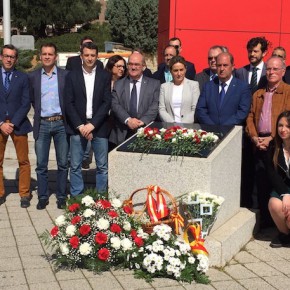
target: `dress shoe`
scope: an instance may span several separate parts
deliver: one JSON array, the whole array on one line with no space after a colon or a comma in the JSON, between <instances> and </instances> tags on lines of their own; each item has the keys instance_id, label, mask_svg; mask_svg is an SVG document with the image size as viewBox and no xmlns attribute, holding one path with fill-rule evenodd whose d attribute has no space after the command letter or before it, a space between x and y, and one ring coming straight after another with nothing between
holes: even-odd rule
<instances>
[{"instance_id":1,"label":"dress shoe","mask_svg":"<svg viewBox=\"0 0 290 290\"><path fill-rule=\"evenodd\" d=\"M20 204L21 208L28 208L30 206L30 202L32 198L32 195L31 195L27 197L22 197L20 201Z\"/></svg>"},{"instance_id":2,"label":"dress shoe","mask_svg":"<svg viewBox=\"0 0 290 290\"><path fill-rule=\"evenodd\" d=\"M39 210L42 210L46 208L46 207L49 203L49 201L45 199L40 199L38 202L37 206L35 207Z\"/></svg>"},{"instance_id":3,"label":"dress shoe","mask_svg":"<svg viewBox=\"0 0 290 290\"><path fill-rule=\"evenodd\" d=\"M4 204L6 201L6 196L4 195L5 196L1 196L0 199L0 205Z\"/></svg>"},{"instance_id":4,"label":"dress shoe","mask_svg":"<svg viewBox=\"0 0 290 290\"><path fill-rule=\"evenodd\" d=\"M57 208L60 209L64 209L66 206L66 199L60 198L57 200Z\"/></svg>"},{"instance_id":5,"label":"dress shoe","mask_svg":"<svg viewBox=\"0 0 290 290\"><path fill-rule=\"evenodd\" d=\"M271 242L270 245L270 247L275 248L286 247L290 247L290 236L280 232Z\"/></svg>"}]
</instances>

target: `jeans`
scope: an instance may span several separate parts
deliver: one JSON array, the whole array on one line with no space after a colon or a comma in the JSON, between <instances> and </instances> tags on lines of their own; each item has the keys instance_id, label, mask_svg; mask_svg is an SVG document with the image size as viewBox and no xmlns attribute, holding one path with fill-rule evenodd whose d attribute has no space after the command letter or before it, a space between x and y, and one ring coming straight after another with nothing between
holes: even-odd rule
<instances>
[{"instance_id":1,"label":"jeans","mask_svg":"<svg viewBox=\"0 0 290 290\"><path fill-rule=\"evenodd\" d=\"M82 173L82 162L85 150L86 150L88 140L84 138L79 135L72 135L70 139L70 153L71 157L70 180L70 190L72 197L82 193L84 190L84 183ZM96 173L96 188L97 192L102 193L106 193L108 189L108 139L106 138L94 137L91 141L91 143L95 157L95 161L97 166Z\"/></svg>"},{"instance_id":2,"label":"jeans","mask_svg":"<svg viewBox=\"0 0 290 290\"><path fill-rule=\"evenodd\" d=\"M56 153L57 167L57 186L56 193L57 199L65 199L67 195L66 190L67 179L68 171L68 159L67 159L69 147L68 138L66 134L64 124L62 120L50 122L50 121L41 120L38 139L35 142L35 150L37 158L37 164L36 171L37 175L38 193L38 198L47 200L49 198L48 183L48 169L49 153L51 141L51 138L53 138Z\"/></svg>"}]
</instances>

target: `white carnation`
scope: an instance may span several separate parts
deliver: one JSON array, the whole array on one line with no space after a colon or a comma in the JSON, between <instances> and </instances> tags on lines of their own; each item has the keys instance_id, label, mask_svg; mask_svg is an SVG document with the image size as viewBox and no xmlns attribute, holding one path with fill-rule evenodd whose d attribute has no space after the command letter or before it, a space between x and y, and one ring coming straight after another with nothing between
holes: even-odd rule
<instances>
[{"instance_id":1,"label":"white carnation","mask_svg":"<svg viewBox=\"0 0 290 290\"><path fill-rule=\"evenodd\" d=\"M88 196L83 197L81 203L87 206L90 206L95 204L95 202L93 198L91 196L87 195Z\"/></svg>"},{"instance_id":2,"label":"white carnation","mask_svg":"<svg viewBox=\"0 0 290 290\"><path fill-rule=\"evenodd\" d=\"M108 220L103 218L101 218L97 221L96 225L97 223L97 227L101 230L105 230L108 229L110 224Z\"/></svg>"},{"instance_id":3,"label":"white carnation","mask_svg":"<svg viewBox=\"0 0 290 290\"><path fill-rule=\"evenodd\" d=\"M114 208L120 208L122 205L122 203L119 199L115 198L111 200L111 203Z\"/></svg>"},{"instance_id":4,"label":"white carnation","mask_svg":"<svg viewBox=\"0 0 290 290\"><path fill-rule=\"evenodd\" d=\"M120 249L121 243L121 241L119 237L113 237L110 239L111 245L112 247L117 250L118 249Z\"/></svg>"},{"instance_id":5,"label":"white carnation","mask_svg":"<svg viewBox=\"0 0 290 290\"><path fill-rule=\"evenodd\" d=\"M82 244L81 244L79 248L79 250L80 254L85 256L89 255L92 251L92 248L90 244L86 242Z\"/></svg>"},{"instance_id":6,"label":"white carnation","mask_svg":"<svg viewBox=\"0 0 290 290\"><path fill-rule=\"evenodd\" d=\"M86 218L88 218L96 214L95 213L94 211L90 209L86 209L83 213L83 216Z\"/></svg>"},{"instance_id":7,"label":"white carnation","mask_svg":"<svg viewBox=\"0 0 290 290\"><path fill-rule=\"evenodd\" d=\"M74 234L75 236L76 228L74 225L69 225L66 229L66 232L67 236L72 237Z\"/></svg>"},{"instance_id":8,"label":"white carnation","mask_svg":"<svg viewBox=\"0 0 290 290\"><path fill-rule=\"evenodd\" d=\"M69 253L69 249L67 244L65 243L61 243L60 246L60 250L63 255L68 255Z\"/></svg>"},{"instance_id":9,"label":"white carnation","mask_svg":"<svg viewBox=\"0 0 290 290\"><path fill-rule=\"evenodd\" d=\"M65 216L63 215L61 215L57 217L55 221L55 224L60 227L61 225L62 227L65 223Z\"/></svg>"},{"instance_id":10,"label":"white carnation","mask_svg":"<svg viewBox=\"0 0 290 290\"><path fill-rule=\"evenodd\" d=\"M126 238L122 240L121 243L122 248L126 251L127 250L133 249L132 248L132 241L127 238Z\"/></svg>"},{"instance_id":11,"label":"white carnation","mask_svg":"<svg viewBox=\"0 0 290 290\"><path fill-rule=\"evenodd\" d=\"M131 229L131 224L128 222L126 220L123 224L123 229L126 231L130 231Z\"/></svg>"}]
</instances>

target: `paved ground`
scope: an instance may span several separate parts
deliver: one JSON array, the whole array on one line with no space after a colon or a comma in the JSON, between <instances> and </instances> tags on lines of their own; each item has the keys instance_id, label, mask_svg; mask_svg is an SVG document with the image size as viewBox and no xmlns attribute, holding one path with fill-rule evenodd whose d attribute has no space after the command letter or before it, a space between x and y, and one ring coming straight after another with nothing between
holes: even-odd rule
<instances>
[{"instance_id":1,"label":"paved ground","mask_svg":"<svg viewBox=\"0 0 290 290\"><path fill-rule=\"evenodd\" d=\"M49 252L43 245L38 237L43 231L52 227L52 221L63 212L56 208L55 195L51 196L50 203L45 210L41 211L36 210L37 197L35 193L31 203L31 207L27 209L21 209L16 182L11 179L6 181L6 187L8 195L6 203L0 207L0 289L10 290L35 289L67 289L71 290L76 289L121 290L150 289L163 290L200 289L219 289L223 290L246 289L254 290L283 289L290 289L290 248L271 249L268 243L275 234L275 229L269 229L260 233L254 238L222 269L211 268L208 272L211 281L211 285L191 284L182 284L170 279L158 279L149 284L142 280L135 280L131 271L112 271L97 275L85 270L55 272L51 264L47 259ZM8 176L10 165L15 173L15 162L5 160L4 169ZM35 180L32 184L32 188L35 189ZM51 184L53 193L53 182Z\"/></svg>"}]
</instances>

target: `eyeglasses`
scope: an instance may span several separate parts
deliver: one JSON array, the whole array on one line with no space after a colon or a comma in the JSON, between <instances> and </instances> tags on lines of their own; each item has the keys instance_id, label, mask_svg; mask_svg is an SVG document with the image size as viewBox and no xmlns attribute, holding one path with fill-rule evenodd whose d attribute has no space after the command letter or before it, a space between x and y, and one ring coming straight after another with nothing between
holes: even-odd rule
<instances>
[{"instance_id":1,"label":"eyeglasses","mask_svg":"<svg viewBox=\"0 0 290 290\"><path fill-rule=\"evenodd\" d=\"M129 61L128 66L132 66L130 67L134 66L139 67L143 65L139 63L130 63Z\"/></svg>"},{"instance_id":2,"label":"eyeglasses","mask_svg":"<svg viewBox=\"0 0 290 290\"><path fill-rule=\"evenodd\" d=\"M282 68L266 68L266 71L269 72L274 71L275 72L279 72L277 71L284 69Z\"/></svg>"},{"instance_id":3,"label":"eyeglasses","mask_svg":"<svg viewBox=\"0 0 290 290\"><path fill-rule=\"evenodd\" d=\"M114 65L116 68L121 69L125 69L125 66L123 65Z\"/></svg>"},{"instance_id":4,"label":"eyeglasses","mask_svg":"<svg viewBox=\"0 0 290 290\"><path fill-rule=\"evenodd\" d=\"M15 58L16 60L16 56L8 55L4 54L6 55L2 55L3 58L8 59L9 59L9 58L14 60Z\"/></svg>"}]
</instances>

